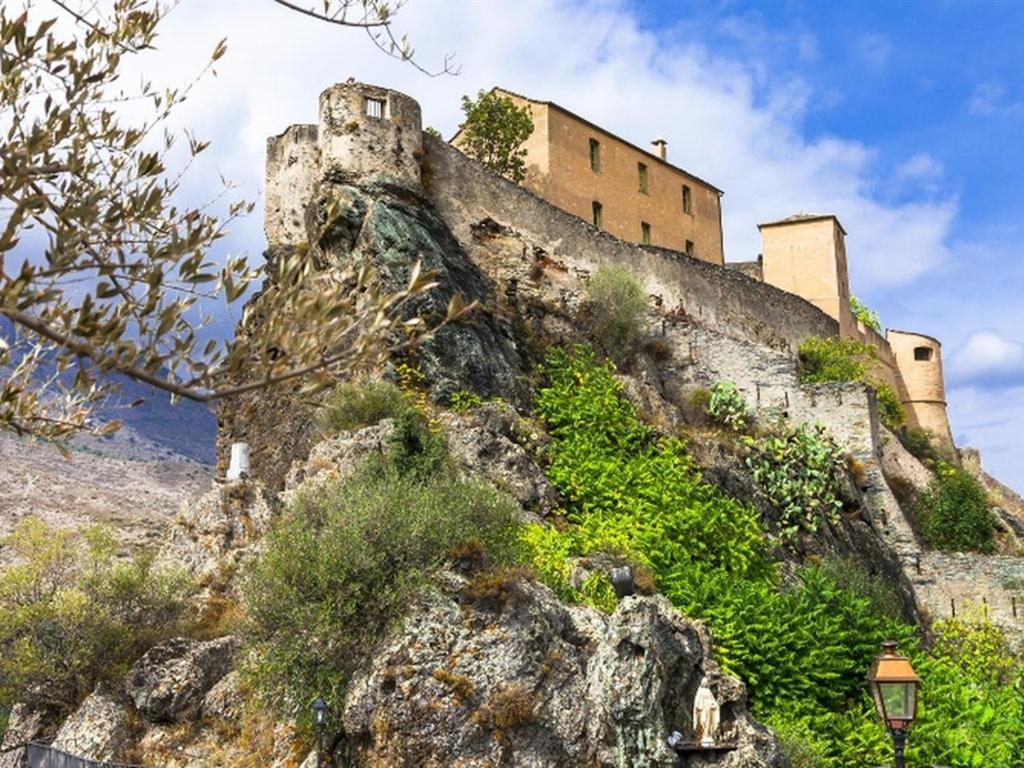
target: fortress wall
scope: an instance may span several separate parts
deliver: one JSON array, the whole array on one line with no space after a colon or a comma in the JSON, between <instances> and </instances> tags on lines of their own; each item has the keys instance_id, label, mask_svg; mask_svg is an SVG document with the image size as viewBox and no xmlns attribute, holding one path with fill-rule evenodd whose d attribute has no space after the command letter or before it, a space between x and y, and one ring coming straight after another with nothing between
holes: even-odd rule
<instances>
[{"instance_id":1,"label":"fortress wall","mask_svg":"<svg viewBox=\"0 0 1024 768\"><path fill-rule=\"evenodd\" d=\"M664 311L682 314L718 332L793 353L801 340L811 335L826 336L838 334L838 323L805 300L725 267L709 264L669 250L628 244L596 229L519 186L498 177L441 140L424 135L424 192L464 247L472 242L471 226L489 218L514 229L571 271L586 274L604 265L617 264L629 268L652 296L659 300Z\"/></svg>"},{"instance_id":2,"label":"fortress wall","mask_svg":"<svg viewBox=\"0 0 1024 768\"><path fill-rule=\"evenodd\" d=\"M308 124L291 126L279 135L267 139L265 188L264 229L268 242L274 244L296 244L306 239L304 217L312 186L319 174L320 158L317 144L318 126Z\"/></svg>"},{"instance_id":3,"label":"fortress wall","mask_svg":"<svg viewBox=\"0 0 1024 768\"><path fill-rule=\"evenodd\" d=\"M978 612L985 613L993 623L1004 629L1013 641L1020 642L1024 637L1024 574L1019 557L962 553L925 552L921 556L919 573L915 567L914 585L924 607L932 620L969 616Z\"/></svg>"}]
</instances>

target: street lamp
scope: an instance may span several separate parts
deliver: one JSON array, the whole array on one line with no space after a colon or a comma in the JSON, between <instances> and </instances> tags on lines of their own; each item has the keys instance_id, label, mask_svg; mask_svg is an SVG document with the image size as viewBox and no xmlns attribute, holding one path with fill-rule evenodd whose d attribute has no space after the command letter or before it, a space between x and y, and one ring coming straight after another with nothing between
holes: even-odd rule
<instances>
[{"instance_id":1,"label":"street lamp","mask_svg":"<svg viewBox=\"0 0 1024 768\"><path fill-rule=\"evenodd\" d=\"M891 641L882 642L882 654L876 657L867 679L880 718L889 731L894 745L896 768L905 768L904 755L907 728L916 719L919 689L921 682L907 658L896 653L898 643Z\"/></svg>"},{"instance_id":2,"label":"street lamp","mask_svg":"<svg viewBox=\"0 0 1024 768\"><path fill-rule=\"evenodd\" d=\"M318 697L313 705L317 736L317 757L316 762L317 768L321 768L322 759L324 724L327 705L322 697Z\"/></svg>"}]
</instances>

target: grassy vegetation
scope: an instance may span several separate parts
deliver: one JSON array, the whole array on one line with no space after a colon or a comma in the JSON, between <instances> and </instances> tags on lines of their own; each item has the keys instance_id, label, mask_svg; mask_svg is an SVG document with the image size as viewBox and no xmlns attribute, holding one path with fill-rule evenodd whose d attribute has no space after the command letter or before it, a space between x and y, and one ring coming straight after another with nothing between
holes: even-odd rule
<instances>
[{"instance_id":1,"label":"grassy vegetation","mask_svg":"<svg viewBox=\"0 0 1024 768\"><path fill-rule=\"evenodd\" d=\"M587 282L587 294L590 317L590 330L595 343L620 366L628 363L636 352L642 331L643 316L647 306L647 296L642 287L629 270L619 265L608 265L597 269Z\"/></svg>"},{"instance_id":2,"label":"grassy vegetation","mask_svg":"<svg viewBox=\"0 0 1024 768\"><path fill-rule=\"evenodd\" d=\"M345 431L349 431L374 424L385 418L394 418L409 409L409 405L401 389L393 383L380 380L346 382L338 385L328 398L320 413L321 425L324 431L331 434Z\"/></svg>"},{"instance_id":3,"label":"grassy vegetation","mask_svg":"<svg viewBox=\"0 0 1024 768\"><path fill-rule=\"evenodd\" d=\"M0 571L0 732L4 728L11 705L19 701L60 715L69 713L102 679L117 679L142 652L178 631L190 582L176 569L157 567L148 553L127 561L114 558L119 547L109 531L98 527L81 531L56 530L36 519L23 520L3 542L18 560Z\"/></svg>"},{"instance_id":4,"label":"grassy vegetation","mask_svg":"<svg viewBox=\"0 0 1024 768\"><path fill-rule=\"evenodd\" d=\"M913 519L924 544L932 549L989 553L995 552L995 531L987 494L978 481L960 468L941 462L937 466L935 478L913 508Z\"/></svg>"},{"instance_id":5,"label":"grassy vegetation","mask_svg":"<svg viewBox=\"0 0 1024 768\"><path fill-rule=\"evenodd\" d=\"M724 667L746 681L755 715L778 729L794 765L809 768L839 768L883 764L891 758L891 746L876 717L863 678L881 639L897 639L925 681L921 716L910 743L909 765L943 764L958 768L1011 768L1024 762L1024 678L1018 658L1011 656L999 632L986 623L958 621L939 624L942 639L934 653L920 648L913 628L900 620L896 596L882 577L870 575L849 562L809 563L783 583L765 548L766 537L753 510L703 483L679 440L658 435L638 420L632 406L624 399L608 365L598 362L590 351L581 347L572 352L553 351L544 370L548 381L538 394L538 411L551 435L549 476L566 501L567 527L527 526L524 537L536 570L564 598L610 610L616 602L602 574L574 588L569 581L574 558L608 552L643 569L679 609L708 623Z\"/></svg>"},{"instance_id":6,"label":"grassy vegetation","mask_svg":"<svg viewBox=\"0 0 1024 768\"><path fill-rule=\"evenodd\" d=\"M316 694L340 703L351 674L371 656L376 645L399 623L409 605L428 586L430 574L459 546L478 541L492 564L510 561L519 546L515 504L486 485L463 481L449 468L439 441L413 411L401 413L388 457L368 461L350 478L298 496L266 539L266 551L244 575L243 593L250 622L247 631L251 662L245 671L264 703L281 714L308 711L308 699Z\"/></svg>"}]
</instances>

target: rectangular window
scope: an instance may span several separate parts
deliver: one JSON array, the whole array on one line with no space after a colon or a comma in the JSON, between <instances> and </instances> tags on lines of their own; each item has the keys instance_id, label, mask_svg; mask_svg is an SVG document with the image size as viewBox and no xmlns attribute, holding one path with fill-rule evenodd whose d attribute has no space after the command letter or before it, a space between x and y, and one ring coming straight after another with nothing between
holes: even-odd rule
<instances>
[{"instance_id":1,"label":"rectangular window","mask_svg":"<svg viewBox=\"0 0 1024 768\"><path fill-rule=\"evenodd\" d=\"M691 190L689 186L683 184L682 191L682 204L684 213L692 214L692 201Z\"/></svg>"},{"instance_id":2,"label":"rectangular window","mask_svg":"<svg viewBox=\"0 0 1024 768\"><path fill-rule=\"evenodd\" d=\"M602 215L603 209L601 203L597 201L592 201L592 224L599 229L602 227Z\"/></svg>"},{"instance_id":3,"label":"rectangular window","mask_svg":"<svg viewBox=\"0 0 1024 768\"><path fill-rule=\"evenodd\" d=\"M686 240L685 245L685 251L686 255L690 256L694 256L694 245L693 241Z\"/></svg>"},{"instance_id":4,"label":"rectangular window","mask_svg":"<svg viewBox=\"0 0 1024 768\"><path fill-rule=\"evenodd\" d=\"M595 139L589 139L589 150L590 166L592 170L596 172L600 170L600 143Z\"/></svg>"},{"instance_id":5,"label":"rectangular window","mask_svg":"<svg viewBox=\"0 0 1024 768\"><path fill-rule=\"evenodd\" d=\"M932 351L929 347L915 347L914 352L914 357L916 361L929 361L932 357Z\"/></svg>"},{"instance_id":6,"label":"rectangular window","mask_svg":"<svg viewBox=\"0 0 1024 768\"><path fill-rule=\"evenodd\" d=\"M649 223L645 222L641 222L641 240L642 244L649 245L651 244L651 227Z\"/></svg>"},{"instance_id":7,"label":"rectangular window","mask_svg":"<svg viewBox=\"0 0 1024 768\"><path fill-rule=\"evenodd\" d=\"M638 173L638 188L640 193L644 194L648 194L648 170L646 164L640 162L637 167Z\"/></svg>"},{"instance_id":8,"label":"rectangular window","mask_svg":"<svg viewBox=\"0 0 1024 768\"><path fill-rule=\"evenodd\" d=\"M372 118L384 118L385 103L382 99L366 98L366 116Z\"/></svg>"}]
</instances>

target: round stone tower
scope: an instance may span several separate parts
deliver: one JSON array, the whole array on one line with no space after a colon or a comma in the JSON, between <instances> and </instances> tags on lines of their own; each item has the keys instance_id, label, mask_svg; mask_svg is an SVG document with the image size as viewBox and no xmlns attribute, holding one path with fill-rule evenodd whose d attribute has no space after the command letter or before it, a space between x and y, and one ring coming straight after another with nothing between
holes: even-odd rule
<instances>
[{"instance_id":1,"label":"round stone tower","mask_svg":"<svg viewBox=\"0 0 1024 768\"><path fill-rule=\"evenodd\" d=\"M416 189L420 189L421 175L419 162L422 151L422 123L420 106L414 99L399 92L358 82L351 81L333 85L321 93L319 104L319 127L318 136L321 178L332 181L350 182L384 180Z\"/></svg>"},{"instance_id":2,"label":"round stone tower","mask_svg":"<svg viewBox=\"0 0 1024 768\"><path fill-rule=\"evenodd\" d=\"M909 399L905 404L913 421L951 448L953 442L947 417L941 354L941 345L939 341L926 335L901 331L887 330L886 337L895 356L898 369L905 384Z\"/></svg>"}]
</instances>

